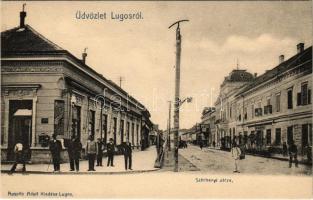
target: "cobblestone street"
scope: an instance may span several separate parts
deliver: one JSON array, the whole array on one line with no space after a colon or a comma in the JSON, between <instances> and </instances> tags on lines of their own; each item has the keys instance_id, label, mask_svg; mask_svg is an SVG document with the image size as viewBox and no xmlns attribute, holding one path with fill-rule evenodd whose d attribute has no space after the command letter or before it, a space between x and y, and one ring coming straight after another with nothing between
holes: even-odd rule
<instances>
[{"instance_id":1,"label":"cobblestone street","mask_svg":"<svg viewBox=\"0 0 313 200\"><path fill-rule=\"evenodd\" d=\"M229 152L219 150L203 148L202 150L196 146L190 145L185 149L179 149L179 154L182 156L199 169L200 171L212 174L213 173L219 174L222 173L233 173L234 166L234 162L231 156L231 153ZM312 168L311 166L299 164L299 168L295 168L294 165L290 169L288 162L269 158L260 157L256 156L246 155L246 158L244 160L240 160L240 172L244 174L270 175L312 175Z\"/></svg>"}]
</instances>

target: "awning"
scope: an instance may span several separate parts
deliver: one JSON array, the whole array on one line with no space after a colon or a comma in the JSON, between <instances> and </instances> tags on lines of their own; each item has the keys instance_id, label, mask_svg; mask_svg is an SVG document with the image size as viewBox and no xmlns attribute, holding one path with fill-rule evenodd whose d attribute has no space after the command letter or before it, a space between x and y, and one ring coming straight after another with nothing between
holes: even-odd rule
<instances>
[{"instance_id":1,"label":"awning","mask_svg":"<svg viewBox=\"0 0 313 200\"><path fill-rule=\"evenodd\" d=\"M14 116L32 116L32 110L26 109L18 109L14 114Z\"/></svg>"}]
</instances>

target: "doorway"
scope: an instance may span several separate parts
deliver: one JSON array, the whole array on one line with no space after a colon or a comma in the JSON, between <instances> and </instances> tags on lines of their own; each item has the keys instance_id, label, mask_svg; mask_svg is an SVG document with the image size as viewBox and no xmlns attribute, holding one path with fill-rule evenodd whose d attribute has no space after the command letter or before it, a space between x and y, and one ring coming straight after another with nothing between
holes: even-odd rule
<instances>
[{"instance_id":1,"label":"doorway","mask_svg":"<svg viewBox=\"0 0 313 200\"><path fill-rule=\"evenodd\" d=\"M30 160L31 156L31 151L29 151L32 141L32 100L10 100L9 103L9 124L8 145L7 160L10 161L14 160L15 157L14 152L14 148L16 143L19 142L23 144L23 150L24 148L26 154L25 155L26 160Z\"/></svg>"},{"instance_id":2,"label":"doorway","mask_svg":"<svg viewBox=\"0 0 313 200\"><path fill-rule=\"evenodd\" d=\"M290 145L291 145L291 144L293 141L293 128L294 127L290 126L288 127L287 128L287 144Z\"/></svg>"}]
</instances>

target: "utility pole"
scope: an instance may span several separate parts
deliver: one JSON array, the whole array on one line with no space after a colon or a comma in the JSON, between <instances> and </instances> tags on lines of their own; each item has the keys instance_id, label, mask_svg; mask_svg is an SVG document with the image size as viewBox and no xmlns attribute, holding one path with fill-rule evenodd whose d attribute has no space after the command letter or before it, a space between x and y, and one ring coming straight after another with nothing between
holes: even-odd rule
<instances>
[{"instance_id":1,"label":"utility pole","mask_svg":"<svg viewBox=\"0 0 313 200\"><path fill-rule=\"evenodd\" d=\"M171 151L171 136L170 138L171 130L171 103L173 102L169 101L168 100L169 104L169 112L168 127L168 151Z\"/></svg>"},{"instance_id":2,"label":"utility pole","mask_svg":"<svg viewBox=\"0 0 313 200\"><path fill-rule=\"evenodd\" d=\"M169 29L175 25L177 24L176 33L176 64L175 71L176 69L175 78L175 90L174 109L174 156L175 160L174 167L174 172L178 172L178 141L179 121L179 117L180 97L180 69L181 49L181 43L180 24L181 22L190 21L188 20L179 20L171 25L170 27L169 25Z\"/></svg>"}]
</instances>

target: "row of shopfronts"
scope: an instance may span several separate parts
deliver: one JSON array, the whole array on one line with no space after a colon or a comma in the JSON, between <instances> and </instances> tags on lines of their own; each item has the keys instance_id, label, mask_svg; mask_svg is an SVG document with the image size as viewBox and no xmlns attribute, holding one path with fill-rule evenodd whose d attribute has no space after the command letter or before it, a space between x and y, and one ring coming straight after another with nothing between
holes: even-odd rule
<instances>
[{"instance_id":1,"label":"row of shopfronts","mask_svg":"<svg viewBox=\"0 0 313 200\"><path fill-rule=\"evenodd\" d=\"M79 137L83 145L87 142L88 136L93 135L95 139L99 138L105 143L112 137L117 146L128 139L132 144L134 148L143 149L149 145L149 132L154 127L150 119L150 113L142 104L114 83L95 71L86 64L86 53L83 54L83 59L78 58L47 39L36 31L32 27L21 22L20 26L1 33L1 116L1 161L8 161L13 160L13 147L17 141L21 141L30 151L29 160L36 162L44 162L49 160L49 151L47 145L52 134L56 134L65 147L68 140L73 136ZM21 21L25 20L24 16Z\"/></svg>"},{"instance_id":2,"label":"row of shopfronts","mask_svg":"<svg viewBox=\"0 0 313 200\"><path fill-rule=\"evenodd\" d=\"M298 146L298 154L310 157L312 149L312 97L311 93L312 87L312 47L304 49L304 43L297 44L297 54L285 61L281 55L279 65L259 76L253 75L245 70L237 69L233 70L224 80L220 88L220 93L214 107L208 107L203 110L201 123L197 124L194 132L197 136L196 143L203 142L205 145L223 149L230 149L234 141L243 146L249 151L269 152L276 154L284 154L289 145L293 142Z\"/></svg>"}]
</instances>

